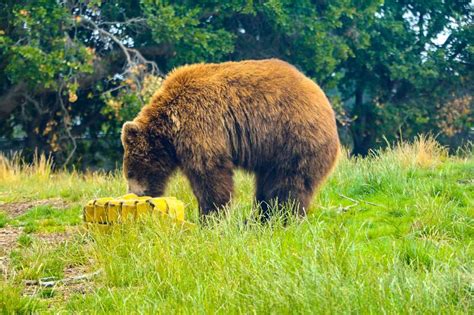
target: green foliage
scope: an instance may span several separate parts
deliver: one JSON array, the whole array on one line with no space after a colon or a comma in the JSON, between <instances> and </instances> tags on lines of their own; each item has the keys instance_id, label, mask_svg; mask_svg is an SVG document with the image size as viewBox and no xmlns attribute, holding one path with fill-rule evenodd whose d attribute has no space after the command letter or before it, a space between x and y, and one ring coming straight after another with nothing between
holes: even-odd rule
<instances>
[{"instance_id":1,"label":"green foliage","mask_svg":"<svg viewBox=\"0 0 474 315\"><path fill-rule=\"evenodd\" d=\"M154 41L158 44L173 44L174 50L179 52L170 63L170 65L177 65L185 63L189 63L202 62L212 60L219 61L233 51L233 35L224 29L214 26L213 24L202 22L203 17L206 13L206 8L190 3L181 4L170 4L166 1L143 0L142 4L147 22L152 32Z\"/></svg>"},{"instance_id":2,"label":"green foliage","mask_svg":"<svg viewBox=\"0 0 474 315\"><path fill-rule=\"evenodd\" d=\"M410 139L420 133L439 134L439 140L456 148L472 136L472 73L473 47L472 8L469 2L376 0L364 1L329 1L289 0L173 1L150 0L134 1L17 1L7 0L0 5L0 128L5 138L27 135L25 147L54 153L57 164L72 160L80 167L95 166L112 168L121 155L121 147L118 139L122 123L134 117L152 94L145 81L147 77L158 77L159 71L151 72L154 63L163 75L176 66L188 63L277 57L288 61L319 83L329 96L336 110L344 143L353 148L353 153L367 154L369 150L400 139Z\"/></svg>"},{"instance_id":3,"label":"green foliage","mask_svg":"<svg viewBox=\"0 0 474 315\"><path fill-rule=\"evenodd\" d=\"M472 109L472 71L468 71L472 56L462 53L472 45L472 9L467 2L459 2L455 4L435 0L422 2L412 1L385 1L376 12L377 17L369 20L362 27L361 31L368 35L368 44L362 47L351 45L353 54L343 66L347 71L339 86L345 97L354 97L348 108L355 120L351 127L356 153L364 154L385 136L389 141L429 131L441 134L441 139L447 142L456 133L462 137L466 137L473 123L472 119L467 118Z\"/></svg>"},{"instance_id":4,"label":"green foliage","mask_svg":"<svg viewBox=\"0 0 474 315\"><path fill-rule=\"evenodd\" d=\"M18 3L6 8L12 10L8 13L13 14L10 26L12 30L4 40L4 42L0 41L0 48L7 61L5 72L11 83L26 82L32 88L57 88L61 81L66 81L80 73L89 73L93 72L92 63L92 57L87 51L82 43L73 41L67 33L73 28L73 20L66 7L60 6L53 0L42 0L29 3Z\"/></svg>"}]
</instances>

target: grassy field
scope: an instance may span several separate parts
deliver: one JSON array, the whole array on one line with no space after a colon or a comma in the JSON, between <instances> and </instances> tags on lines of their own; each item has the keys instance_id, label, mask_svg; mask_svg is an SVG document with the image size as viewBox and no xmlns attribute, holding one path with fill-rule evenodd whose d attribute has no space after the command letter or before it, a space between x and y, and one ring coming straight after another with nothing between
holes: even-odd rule
<instances>
[{"instance_id":1,"label":"grassy field","mask_svg":"<svg viewBox=\"0 0 474 315\"><path fill-rule=\"evenodd\" d=\"M28 312L157 313L388 313L474 313L473 240L474 236L474 161L471 149L451 157L432 140L422 138L412 144L405 144L376 153L364 159L342 157L338 167L312 204L310 216L303 220L294 220L285 226L277 219L263 226L246 219L252 216L253 176L242 172L236 172L236 195L227 215L215 219L209 226L188 230L163 222L150 221L117 227L107 232L87 231L81 224L81 207L87 200L101 196L117 196L125 193L125 184L120 173L52 172L48 161L41 158L31 165L24 165L16 159L0 159L0 313ZM188 220L197 222L197 204L185 179L177 174L167 192L186 202ZM55 282L51 288L38 280Z\"/></svg>"}]
</instances>

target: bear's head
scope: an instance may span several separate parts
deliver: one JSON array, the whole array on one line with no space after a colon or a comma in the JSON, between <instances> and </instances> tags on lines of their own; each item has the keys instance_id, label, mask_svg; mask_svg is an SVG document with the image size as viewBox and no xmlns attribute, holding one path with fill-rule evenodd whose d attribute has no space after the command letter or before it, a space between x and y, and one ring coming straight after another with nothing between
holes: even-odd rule
<instances>
[{"instance_id":1,"label":"bear's head","mask_svg":"<svg viewBox=\"0 0 474 315\"><path fill-rule=\"evenodd\" d=\"M155 197L160 196L164 193L166 182L169 177L176 167L176 164L171 153L172 151L171 144L162 137L151 132L147 127L135 122L127 122L123 125L121 138L124 149L123 168L124 176L128 183L128 192L143 196L145 195Z\"/></svg>"}]
</instances>

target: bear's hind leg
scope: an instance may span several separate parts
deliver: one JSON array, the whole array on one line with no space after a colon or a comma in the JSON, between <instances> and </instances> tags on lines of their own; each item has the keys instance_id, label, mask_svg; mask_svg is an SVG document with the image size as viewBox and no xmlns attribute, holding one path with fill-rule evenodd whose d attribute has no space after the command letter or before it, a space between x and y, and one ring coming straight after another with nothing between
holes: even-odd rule
<instances>
[{"instance_id":1,"label":"bear's hind leg","mask_svg":"<svg viewBox=\"0 0 474 315\"><path fill-rule=\"evenodd\" d=\"M273 172L265 174L257 174L257 183L256 200L261 209L261 217L262 221L267 221L271 216L275 210L289 209L293 214L297 213L301 216L305 216L313 194L315 185L313 179L304 174L296 174L284 176L279 176ZM281 214L286 215L289 213L282 213Z\"/></svg>"}]
</instances>

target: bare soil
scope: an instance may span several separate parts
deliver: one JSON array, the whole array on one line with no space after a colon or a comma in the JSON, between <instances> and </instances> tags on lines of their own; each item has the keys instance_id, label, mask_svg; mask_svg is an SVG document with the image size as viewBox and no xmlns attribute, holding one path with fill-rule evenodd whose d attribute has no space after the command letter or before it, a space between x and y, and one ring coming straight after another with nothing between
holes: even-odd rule
<instances>
[{"instance_id":1,"label":"bare soil","mask_svg":"<svg viewBox=\"0 0 474 315\"><path fill-rule=\"evenodd\" d=\"M8 266L10 253L19 246L18 239L23 232L23 227L15 227L7 226L3 228L0 228L0 278L9 278L9 273ZM40 233L30 234L34 237L44 242L48 245L57 245L69 239L73 235L73 231L68 230L64 232L54 233Z\"/></svg>"},{"instance_id":2,"label":"bare soil","mask_svg":"<svg viewBox=\"0 0 474 315\"><path fill-rule=\"evenodd\" d=\"M68 203L60 198L53 198L51 199L47 199L32 201L17 202L11 203L0 204L0 211L4 212L11 218L19 216L25 213L30 209L39 206L49 205L55 208L62 209L67 207Z\"/></svg>"}]
</instances>

